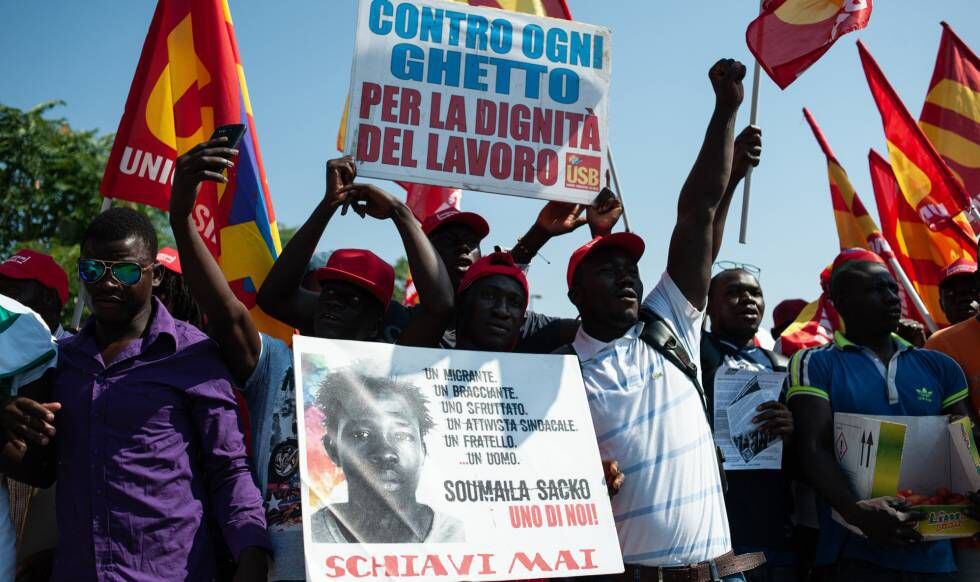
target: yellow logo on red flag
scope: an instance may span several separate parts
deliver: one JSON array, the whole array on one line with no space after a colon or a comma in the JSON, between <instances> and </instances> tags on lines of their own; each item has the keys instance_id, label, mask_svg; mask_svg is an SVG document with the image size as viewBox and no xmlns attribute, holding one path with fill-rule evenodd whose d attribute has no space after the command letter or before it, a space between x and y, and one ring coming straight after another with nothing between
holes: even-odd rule
<instances>
[{"instance_id":1,"label":"yellow logo on red flag","mask_svg":"<svg viewBox=\"0 0 980 582\"><path fill-rule=\"evenodd\" d=\"M247 130L238 147L240 154L237 166L228 172L228 184L203 183L193 214L200 235L218 261L235 295L247 305L261 330L284 338L292 334L290 329L266 316L256 307L254 297L281 249L272 205L229 8L225 0L160 0L151 22L100 189L104 197L138 202L167 210L176 158L198 143L207 139L218 125L245 123Z\"/></svg>"},{"instance_id":2,"label":"yellow logo on red flag","mask_svg":"<svg viewBox=\"0 0 980 582\"><path fill-rule=\"evenodd\" d=\"M872 12L872 0L767 0L763 5L760 15L750 23L746 31L746 40L748 47L760 65L780 88L784 89L824 54L840 36L867 26Z\"/></svg>"},{"instance_id":3,"label":"yellow logo on red flag","mask_svg":"<svg viewBox=\"0 0 980 582\"><path fill-rule=\"evenodd\" d=\"M870 171L883 235L889 242L896 258L937 324L944 327L949 323L940 305L939 298L939 285L945 268L959 258L964 257L976 258L974 249L963 245L960 237L948 227L940 230L934 230L928 226L903 192L892 168L885 159L872 150L869 154Z\"/></svg>"},{"instance_id":4,"label":"yellow logo on red flag","mask_svg":"<svg viewBox=\"0 0 980 582\"><path fill-rule=\"evenodd\" d=\"M873 96L882 118L890 161L896 178L906 199L915 208L923 222L936 231L948 229L952 235L958 237L963 245L972 247L975 243L975 235L965 213L970 211L971 201L961 183L955 179L935 148L923 133L883 74L865 46L859 41L858 48L863 67Z\"/></svg>"}]
</instances>

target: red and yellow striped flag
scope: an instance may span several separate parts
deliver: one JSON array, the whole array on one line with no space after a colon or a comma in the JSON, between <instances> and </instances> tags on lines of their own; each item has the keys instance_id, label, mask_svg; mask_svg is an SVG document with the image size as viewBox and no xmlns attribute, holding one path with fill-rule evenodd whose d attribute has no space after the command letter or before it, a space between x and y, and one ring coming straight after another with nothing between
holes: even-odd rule
<instances>
[{"instance_id":1,"label":"red and yellow striped flag","mask_svg":"<svg viewBox=\"0 0 980 582\"><path fill-rule=\"evenodd\" d=\"M857 42L859 53L872 95L880 112L885 132L889 160L904 196L916 210L923 221L935 230L949 226L964 246L974 246L974 233L965 213L971 206L970 198L960 182L954 177L939 154L908 111L862 42Z\"/></svg>"},{"instance_id":2,"label":"red and yellow striped flag","mask_svg":"<svg viewBox=\"0 0 980 582\"><path fill-rule=\"evenodd\" d=\"M846 172L837 160L821 130L809 110L804 108L803 113L811 129L827 160L831 198L839 239L840 249L861 248L874 252L881 257L897 282L902 280L893 261L894 256L890 244L866 209L852 185ZM902 286L900 292L903 316L925 322L925 318L918 311Z\"/></svg>"},{"instance_id":3,"label":"red and yellow striped flag","mask_svg":"<svg viewBox=\"0 0 980 582\"><path fill-rule=\"evenodd\" d=\"M896 258L937 324L944 327L949 324L940 306L938 286L945 268L959 257L976 258L974 249L964 245L949 225L940 230L933 230L926 224L904 194L890 164L873 149L869 154L870 171L883 235L890 244Z\"/></svg>"},{"instance_id":4,"label":"red and yellow striped flag","mask_svg":"<svg viewBox=\"0 0 980 582\"><path fill-rule=\"evenodd\" d=\"M976 207L980 207L980 60L965 42L956 35L946 22L942 22L943 31L934 72L919 120L919 125L940 154L954 175L961 181Z\"/></svg>"},{"instance_id":5,"label":"red and yellow striped flag","mask_svg":"<svg viewBox=\"0 0 980 582\"><path fill-rule=\"evenodd\" d=\"M816 139L827 159L831 198L841 249L852 248L863 248L874 252L887 261L892 254L887 241L883 237L879 228L867 211L852 185L846 173L834 155L825 137L809 110L804 108L803 113Z\"/></svg>"}]
</instances>

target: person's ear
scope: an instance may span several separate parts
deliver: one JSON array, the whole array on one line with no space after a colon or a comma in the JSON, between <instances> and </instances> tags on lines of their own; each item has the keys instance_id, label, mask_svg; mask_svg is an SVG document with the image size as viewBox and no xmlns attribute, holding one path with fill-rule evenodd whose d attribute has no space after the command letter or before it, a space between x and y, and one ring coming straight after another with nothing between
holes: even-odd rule
<instances>
[{"instance_id":1,"label":"person's ear","mask_svg":"<svg viewBox=\"0 0 980 582\"><path fill-rule=\"evenodd\" d=\"M568 290L567 295L568 298L572 304L579 308L579 312L581 313L579 302L579 297L580 297L578 288L574 286Z\"/></svg>"},{"instance_id":2,"label":"person's ear","mask_svg":"<svg viewBox=\"0 0 980 582\"><path fill-rule=\"evenodd\" d=\"M164 267L159 263L154 263L153 267L151 271L152 281L152 287L156 288L162 283L163 273Z\"/></svg>"}]
</instances>

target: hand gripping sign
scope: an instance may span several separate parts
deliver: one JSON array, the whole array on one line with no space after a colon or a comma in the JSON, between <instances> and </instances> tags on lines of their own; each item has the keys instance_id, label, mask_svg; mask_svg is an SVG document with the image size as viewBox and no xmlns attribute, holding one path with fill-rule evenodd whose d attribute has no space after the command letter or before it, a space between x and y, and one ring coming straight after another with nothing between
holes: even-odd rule
<instances>
[{"instance_id":1,"label":"hand gripping sign","mask_svg":"<svg viewBox=\"0 0 980 582\"><path fill-rule=\"evenodd\" d=\"M439 350L296 336L294 342L304 544L307 572L311 580L347 580L364 577L421 580L502 580L606 574L623 571L621 554L578 363L573 357Z\"/></svg>"},{"instance_id":2,"label":"hand gripping sign","mask_svg":"<svg viewBox=\"0 0 980 582\"><path fill-rule=\"evenodd\" d=\"M349 114L347 119L345 152L355 156L359 174L370 177L589 204L599 192L606 167L608 100L610 73L610 30L582 23L435 0L359 0Z\"/></svg>"}]
</instances>

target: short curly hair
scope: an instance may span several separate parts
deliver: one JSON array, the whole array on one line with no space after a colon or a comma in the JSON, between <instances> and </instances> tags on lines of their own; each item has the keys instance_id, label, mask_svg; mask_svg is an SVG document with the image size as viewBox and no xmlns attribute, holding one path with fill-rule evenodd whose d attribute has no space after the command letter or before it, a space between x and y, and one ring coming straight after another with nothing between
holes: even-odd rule
<instances>
[{"instance_id":1,"label":"short curly hair","mask_svg":"<svg viewBox=\"0 0 980 582\"><path fill-rule=\"evenodd\" d=\"M327 438L332 442L336 442L340 418L348 413L348 407L358 401L375 400L394 395L404 398L409 411L418 422L419 432L424 442L425 435L434 428L435 424L428 410L428 399L423 395L420 386L390 377L369 376L346 370L328 374L320 383L316 398L315 405L325 416L324 424ZM328 452L336 462L335 453L328 447Z\"/></svg>"},{"instance_id":2,"label":"short curly hair","mask_svg":"<svg viewBox=\"0 0 980 582\"><path fill-rule=\"evenodd\" d=\"M82 247L90 240L105 241L117 241L135 238L141 242L149 259L155 259L158 248L158 240L155 228L146 214L128 207L113 207L95 217L85 230L81 240Z\"/></svg>"}]
</instances>

